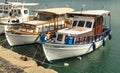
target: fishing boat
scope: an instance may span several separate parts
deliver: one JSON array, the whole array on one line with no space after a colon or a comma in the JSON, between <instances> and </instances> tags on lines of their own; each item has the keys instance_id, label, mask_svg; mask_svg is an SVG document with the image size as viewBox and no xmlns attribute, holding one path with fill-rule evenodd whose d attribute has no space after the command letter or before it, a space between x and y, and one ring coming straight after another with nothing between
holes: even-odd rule
<instances>
[{"instance_id":1,"label":"fishing boat","mask_svg":"<svg viewBox=\"0 0 120 73\"><path fill-rule=\"evenodd\" d=\"M46 57L48 61L56 60L61 59L73 57L83 55L91 52L96 50L97 49L101 46L105 46L105 42L108 38L111 39L111 26L110 22L111 18L110 11L104 10L87 10L83 11L78 11L67 13L67 17L73 17L71 27L59 30L56 33L55 31L56 37L52 37L51 35L51 38L46 40L45 38L45 34L41 34L40 37L41 38L40 43L41 43ZM108 19L110 20L107 20Z\"/></svg>"},{"instance_id":2,"label":"fishing boat","mask_svg":"<svg viewBox=\"0 0 120 73\"><path fill-rule=\"evenodd\" d=\"M37 37L38 37L41 32L45 32L50 31L61 29L68 27L69 25L68 26L66 22L68 22L66 21L70 22L69 20L65 19L65 15L67 12L71 12L75 10L71 8L66 7L68 8L64 7L66 8L53 8L37 9L33 11L36 12L35 18L32 20L25 22L22 23L19 27L19 28L12 25L8 26L5 27L5 33L7 40L10 45L11 46L20 45L29 44L36 43L39 41L34 42Z\"/></svg>"},{"instance_id":3,"label":"fishing boat","mask_svg":"<svg viewBox=\"0 0 120 73\"><path fill-rule=\"evenodd\" d=\"M0 33L4 33L4 25L13 24L19 24L23 22L27 21L33 18L34 16L33 15L29 15L29 9L24 6L34 6L39 4L37 3L29 3L15 2L11 2L5 1L5 3L0 3Z\"/></svg>"}]
</instances>

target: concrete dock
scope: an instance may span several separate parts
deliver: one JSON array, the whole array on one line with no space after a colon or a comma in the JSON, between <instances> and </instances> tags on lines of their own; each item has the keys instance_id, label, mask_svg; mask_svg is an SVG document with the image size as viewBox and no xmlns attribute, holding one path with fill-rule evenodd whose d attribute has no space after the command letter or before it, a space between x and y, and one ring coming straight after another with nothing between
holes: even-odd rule
<instances>
[{"instance_id":1,"label":"concrete dock","mask_svg":"<svg viewBox=\"0 0 120 73\"><path fill-rule=\"evenodd\" d=\"M29 60L25 61L21 59L21 54L19 54L10 50L7 49L1 46L0 47L0 57L11 63L11 64L16 66L23 70L25 73L59 73L51 69L47 69L41 66L37 66L37 63L33 60L31 59L33 58L27 57L27 59Z\"/></svg>"}]
</instances>

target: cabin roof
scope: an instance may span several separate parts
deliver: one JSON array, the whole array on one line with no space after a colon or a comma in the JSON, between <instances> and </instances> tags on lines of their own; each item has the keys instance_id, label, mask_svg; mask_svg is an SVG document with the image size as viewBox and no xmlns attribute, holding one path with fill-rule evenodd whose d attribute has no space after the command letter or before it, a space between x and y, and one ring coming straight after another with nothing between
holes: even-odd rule
<instances>
[{"instance_id":1,"label":"cabin roof","mask_svg":"<svg viewBox=\"0 0 120 73\"><path fill-rule=\"evenodd\" d=\"M35 21L23 22L23 24L25 24L36 25L37 27L37 24L41 24L41 25L47 22L45 21L33 20Z\"/></svg>"},{"instance_id":2,"label":"cabin roof","mask_svg":"<svg viewBox=\"0 0 120 73\"><path fill-rule=\"evenodd\" d=\"M110 11L104 10L88 10L84 11L80 11L70 12L67 14L77 14L90 15L107 15L111 12Z\"/></svg>"},{"instance_id":3,"label":"cabin roof","mask_svg":"<svg viewBox=\"0 0 120 73\"><path fill-rule=\"evenodd\" d=\"M48 8L46 9L38 9L34 11L37 12L47 12L59 15L62 14L63 14L74 11L74 9L70 8Z\"/></svg>"},{"instance_id":4,"label":"cabin roof","mask_svg":"<svg viewBox=\"0 0 120 73\"><path fill-rule=\"evenodd\" d=\"M80 27L76 27L72 28L67 28L59 30L58 29L58 33L68 34L75 35L81 34L86 32L90 32L92 29Z\"/></svg>"}]
</instances>

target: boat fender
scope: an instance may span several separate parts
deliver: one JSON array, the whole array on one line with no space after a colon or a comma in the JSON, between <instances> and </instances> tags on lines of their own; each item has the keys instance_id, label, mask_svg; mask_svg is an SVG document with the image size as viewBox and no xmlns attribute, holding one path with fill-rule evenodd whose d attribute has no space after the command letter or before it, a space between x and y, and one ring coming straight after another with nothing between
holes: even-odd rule
<instances>
[{"instance_id":1,"label":"boat fender","mask_svg":"<svg viewBox=\"0 0 120 73\"><path fill-rule=\"evenodd\" d=\"M96 50L96 45L94 41L93 44L93 50Z\"/></svg>"},{"instance_id":2,"label":"boat fender","mask_svg":"<svg viewBox=\"0 0 120 73\"><path fill-rule=\"evenodd\" d=\"M111 34L109 34L109 40L113 39L112 38Z\"/></svg>"},{"instance_id":3,"label":"boat fender","mask_svg":"<svg viewBox=\"0 0 120 73\"><path fill-rule=\"evenodd\" d=\"M105 46L105 40L103 38L103 44L101 45Z\"/></svg>"},{"instance_id":4,"label":"boat fender","mask_svg":"<svg viewBox=\"0 0 120 73\"><path fill-rule=\"evenodd\" d=\"M77 57L77 59L81 60L82 58L81 57Z\"/></svg>"},{"instance_id":5,"label":"boat fender","mask_svg":"<svg viewBox=\"0 0 120 73\"><path fill-rule=\"evenodd\" d=\"M64 63L64 66L69 66L69 63Z\"/></svg>"},{"instance_id":6,"label":"boat fender","mask_svg":"<svg viewBox=\"0 0 120 73\"><path fill-rule=\"evenodd\" d=\"M42 43L46 42L46 38L44 33L41 33L40 36L40 42Z\"/></svg>"}]
</instances>

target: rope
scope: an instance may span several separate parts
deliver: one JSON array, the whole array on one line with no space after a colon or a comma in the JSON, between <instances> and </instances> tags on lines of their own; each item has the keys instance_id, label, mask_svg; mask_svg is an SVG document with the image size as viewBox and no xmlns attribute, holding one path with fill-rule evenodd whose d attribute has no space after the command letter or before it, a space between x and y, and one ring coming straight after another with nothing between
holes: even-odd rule
<instances>
[{"instance_id":1,"label":"rope","mask_svg":"<svg viewBox=\"0 0 120 73\"><path fill-rule=\"evenodd\" d=\"M1 41L0 42L0 43L6 41L6 39L5 39Z\"/></svg>"},{"instance_id":2,"label":"rope","mask_svg":"<svg viewBox=\"0 0 120 73\"><path fill-rule=\"evenodd\" d=\"M0 45L3 45L6 41L6 39L4 39L4 41L3 39L1 43L0 41L1 44ZM0 48L1 48L1 47L0 46Z\"/></svg>"},{"instance_id":3,"label":"rope","mask_svg":"<svg viewBox=\"0 0 120 73\"><path fill-rule=\"evenodd\" d=\"M46 57L45 57L42 64L44 64L46 59Z\"/></svg>"},{"instance_id":4,"label":"rope","mask_svg":"<svg viewBox=\"0 0 120 73\"><path fill-rule=\"evenodd\" d=\"M89 48L86 52L87 54L88 52L92 46L92 43Z\"/></svg>"},{"instance_id":5,"label":"rope","mask_svg":"<svg viewBox=\"0 0 120 73\"><path fill-rule=\"evenodd\" d=\"M67 67L63 65L59 65L51 64L46 62L43 63L43 61L38 60L36 59L32 59L34 60L42 64L42 62L43 64L51 66L52 68L52 66L57 67Z\"/></svg>"},{"instance_id":6,"label":"rope","mask_svg":"<svg viewBox=\"0 0 120 73\"><path fill-rule=\"evenodd\" d=\"M32 59L42 64L49 65L50 67L54 66L55 67L66 67L63 65L58 65L50 64L46 62L45 63L46 57L45 57L43 61L42 61L35 59L34 59L36 52L37 54L38 49L37 48L34 54ZM1 41L0 42L1 44L0 45L3 45L6 41L6 39L5 39ZM11 51L13 48L12 46L12 48ZM0 46L0 48L1 48L1 47Z\"/></svg>"},{"instance_id":7,"label":"rope","mask_svg":"<svg viewBox=\"0 0 120 73\"><path fill-rule=\"evenodd\" d=\"M33 56L34 59L36 52L37 54L37 49L35 53Z\"/></svg>"},{"instance_id":8,"label":"rope","mask_svg":"<svg viewBox=\"0 0 120 73\"><path fill-rule=\"evenodd\" d=\"M34 54L32 59L36 61L37 62L41 63L43 65L48 65L50 67L54 66L55 67L67 67L63 65L56 65L45 62L46 60L46 56L43 61L42 61L35 59L35 55L37 52L39 48L37 47L39 46L35 46L35 48L37 48ZM43 54L42 53L42 55L43 55Z\"/></svg>"}]
</instances>

